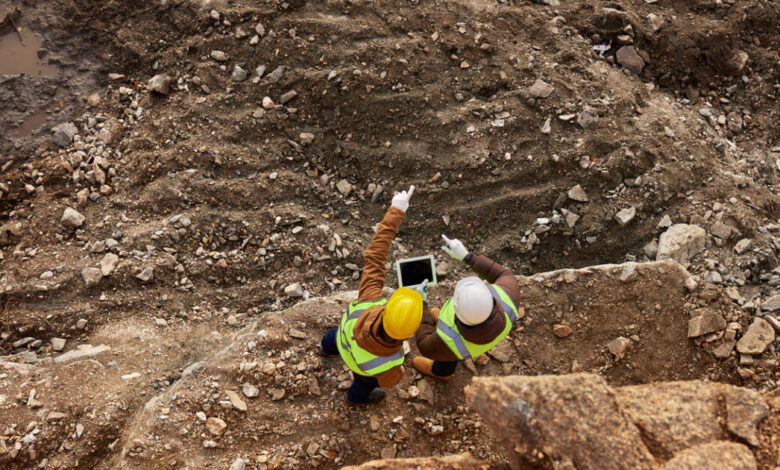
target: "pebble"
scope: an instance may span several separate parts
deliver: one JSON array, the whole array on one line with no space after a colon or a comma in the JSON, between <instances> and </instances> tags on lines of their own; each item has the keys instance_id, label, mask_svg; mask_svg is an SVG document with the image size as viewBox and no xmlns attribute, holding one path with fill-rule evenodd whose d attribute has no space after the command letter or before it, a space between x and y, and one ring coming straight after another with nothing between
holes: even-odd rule
<instances>
[{"instance_id":1,"label":"pebble","mask_svg":"<svg viewBox=\"0 0 780 470\"><path fill-rule=\"evenodd\" d=\"M636 214L636 208L632 206L629 208L623 209L616 213L615 219L619 224L620 226L624 226L631 222L635 218Z\"/></svg>"},{"instance_id":2,"label":"pebble","mask_svg":"<svg viewBox=\"0 0 780 470\"><path fill-rule=\"evenodd\" d=\"M549 97L554 91L554 87L549 84L543 80L537 79L527 90L528 95L536 99Z\"/></svg>"},{"instance_id":3,"label":"pebble","mask_svg":"<svg viewBox=\"0 0 780 470\"><path fill-rule=\"evenodd\" d=\"M269 110L274 109L275 105L274 101L270 98L271 97L265 96L262 101L262 105L264 109Z\"/></svg>"},{"instance_id":4,"label":"pebble","mask_svg":"<svg viewBox=\"0 0 780 470\"><path fill-rule=\"evenodd\" d=\"M311 133L306 132L303 132L299 134L299 139L302 145L310 145L315 139L315 135Z\"/></svg>"},{"instance_id":5,"label":"pebble","mask_svg":"<svg viewBox=\"0 0 780 470\"><path fill-rule=\"evenodd\" d=\"M100 266L101 272L103 276L109 276L113 272L117 265L119 261L119 257L115 254L111 253L107 253L100 261Z\"/></svg>"},{"instance_id":6,"label":"pebble","mask_svg":"<svg viewBox=\"0 0 780 470\"><path fill-rule=\"evenodd\" d=\"M165 74L159 74L154 76L148 81L147 85L150 91L164 95L169 94L170 90L170 85L173 80L169 75Z\"/></svg>"},{"instance_id":7,"label":"pebble","mask_svg":"<svg viewBox=\"0 0 780 470\"><path fill-rule=\"evenodd\" d=\"M617 50L616 57L618 63L636 75L640 75L645 65L644 61L633 46L627 45Z\"/></svg>"},{"instance_id":8,"label":"pebble","mask_svg":"<svg viewBox=\"0 0 780 470\"><path fill-rule=\"evenodd\" d=\"M237 65L235 65L231 75L231 79L235 82L241 82L247 79L248 75L248 74L244 69Z\"/></svg>"},{"instance_id":9,"label":"pebble","mask_svg":"<svg viewBox=\"0 0 780 470\"><path fill-rule=\"evenodd\" d=\"M744 238L737 242L735 246L734 247L734 251L738 254L743 254L751 248L752 244L752 239Z\"/></svg>"},{"instance_id":10,"label":"pebble","mask_svg":"<svg viewBox=\"0 0 780 470\"><path fill-rule=\"evenodd\" d=\"M289 331L289 335L293 338L298 339L304 339L306 338L306 334L302 331L296 329L292 329Z\"/></svg>"},{"instance_id":11,"label":"pebble","mask_svg":"<svg viewBox=\"0 0 780 470\"><path fill-rule=\"evenodd\" d=\"M217 447L217 443L215 441L211 440L204 440L202 446L205 448L213 448Z\"/></svg>"},{"instance_id":12,"label":"pebble","mask_svg":"<svg viewBox=\"0 0 780 470\"><path fill-rule=\"evenodd\" d=\"M86 287L89 288L96 286L102 278L102 273L100 269L92 267L87 267L89 268L85 268L81 271L81 275Z\"/></svg>"},{"instance_id":13,"label":"pebble","mask_svg":"<svg viewBox=\"0 0 780 470\"><path fill-rule=\"evenodd\" d=\"M52 348L53 350L58 352L63 350L65 346L66 342L66 340L61 338L52 338L51 341Z\"/></svg>"},{"instance_id":14,"label":"pebble","mask_svg":"<svg viewBox=\"0 0 780 470\"><path fill-rule=\"evenodd\" d=\"M282 77L285 71L286 67L284 66L280 66L275 69L266 77L269 82L271 83L275 83L279 81Z\"/></svg>"},{"instance_id":15,"label":"pebble","mask_svg":"<svg viewBox=\"0 0 780 470\"><path fill-rule=\"evenodd\" d=\"M673 224L671 219L668 215L664 215L657 225L658 228L662 229L666 229L672 226Z\"/></svg>"},{"instance_id":16,"label":"pebble","mask_svg":"<svg viewBox=\"0 0 780 470\"><path fill-rule=\"evenodd\" d=\"M229 470L245 470L246 468L247 461L239 457L230 465Z\"/></svg>"},{"instance_id":17,"label":"pebble","mask_svg":"<svg viewBox=\"0 0 780 470\"><path fill-rule=\"evenodd\" d=\"M255 30L257 34L261 37L264 37L266 32L265 29L265 28L262 23L258 23L255 27Z\"/></svg>"},{"instance_id":18,"label":"pebble","mask_svg":"<svg viewBox=\"0 0 780 470\"><path fill-rule=\"evenodd\" d=\"M337 190L342 194L342 195L347 196L351 193L352 189L352 185L345 179L341 179L336 185Z\"/></svg>"},{"instance_id":19,"label":"pebble","mask_svg":"<svg viewBox=\"0 0 780 470\"><path fill-rule=\"evenodd\" d=\"M247 411L247 406L245 402L241 399L237 392L229 390L225 392L230 402L234 409L241 411Z\"/></svg>"},{"instance_id":20,"label":"pebble","mask_svg":"<svg viewBox=\"0 0 780 470\"><path fill-rule=\"evenodd\" d=\"M297 97L298 93L294 90L290 90L280 96L280 102L281 104L285 104Z\"/></svg>"},{"instance_id":21,"label":"pebble","mask_svg":"<svg viewBox=\"0 0 780 470\"><path fill-rule=\"evenodd\" d=\"M262 78L262 77L267 69L268 68L264 65L259 65L261 66L256 67L255 72L256 77L258 78Z\"/></svg>"},{"instance_id":22,"label":"pebble","mask_svg":"<svg viewBox=\"0 0 780 470\"><path fill-rule=\"evenodd\" d=\"M302 297L304 292L303 291L303 287L298 283L293 283L284 288L284 293L289 297L293 298L298 297Z\"/></svg>"},{"instance_id":23,"label":"pebble","mask_svg":"<svg viewBox=\"0 0 780 470\"><path fill-rule=\"evenodd\" d=\"M630 339L621 336L607 343L607 347L609 350L611 352L617 361L623 358L628 347L631 343Z\"/></svg>"},{"instance_id":24,"label":"pebble","mask_svg":"<svg viewBox=\"0 0 780 470\"><path fill-rule=\"evenodd\" d=\"M553 327L553 331L554 335L560 338L564 338L569 336L574 332L568 325L562 324L555 324Z\"/></svg>"},{"instance_id":25,"label":"pebble","mask_svg":"<svg viewBox=\"0 0 780 470\"><path fill-rule=\"evenodd\" d=\"M579 202L588 202L589 200L587 195L583 189L580 185L577 185L568 190L567 195L569 199Z\"/></svg>"},{"instance_id":26,"label":"pebble","mask_svg":"<svg viewBox=\"0 0 780 470\"><path fill-rule=\"evenodd\" d=\"M57 145L64 148L69 146L73 140L78 131L74 123L68 122L58 126L54 128L55 132L52 136L52 141Z\"/></svg>"},{"instance_id":27,"label":"pebble","mask_svg":"<svg viewBox=\"0 0 780 470\"><path fill-rule=\"evenodd\" d=\"M760 306L762 311L768 312L772 312L776 310L780 310L780 294L776 294L766 299L761 302Z\"/></svg>"},{"instance_id":28,"label":"pebble","mask_svg":"<svg viewBox=\"0 0 780 470\"><path fill-rule=\"evenodd\" d=\"M242 386L242 392L246 397L250 398L254 398L258 396L259 394L259 388L249 383L244 383Z\"/></svg>"},{"instance_id":29,"label":"pebble","mask_svg":"<svg viewBox=\"0 0 780 470\"><path fill-rule=\"evenodd\" d=\"M145 267L137 276L136 274L136 278L145 283L150 282L153 278L154 272L154 268L152 267Z\"/></svg>"},{"instance_id":30,"label":"pebble","mask_svg":"<svg viewBox=\"0 0 780 470\"><path fill-rule=\"evenodd\" d=\"M762 318L755 318L744 335L737 343L737 351L743 354L759 355L764 352L768 345L774 341L775 337L775 330L770 323Z\"/></svg>"},{"instance_id":31,"label":"pebble","mask_svg":"<svg viewBox=\"0 0 780 470\"><path fill-rule=\"evenodd\" d=\"M713 311L705 310L699 315L689 320L687 337L690 338L698 337L710 333L725 329L727 325L725 319L718 313Z\"/></svg>"},{"instance_id":32,"label":"pebble","mask_svg":"<svg viewBox=\"0 0 780 470\"><path fill-rule=\"evenodd\" d=\"M156 326L159 327L163 328L168 327L168 324L166 320L162 318L156 317L154 320Z\"/></svg>"},{"instance_id":33,"label":"pebble","mask_svg":"<svg viewBox=\"0 0 780 470\"><path fill-rule=\"evenodd\" d=\"M691 258L705 249L705 245L706 233L703 228L696 225L680 224L675 224L662 234L659 239L658 246L657 260L672 259L681 264L687 263Z\"/></svg>"},{"instance_id":34,"label":"pebble","mask_svg":"<svg viewBox=\"0 0 780 470\"><path fill-rule=\"evenodd\" d=\"M214 50L210 53L210 57L215 60L220 62L225 61L228 59L227 55L224 51Z\"/></svg>"},{"instance_id":35,"label":"pebble","mask_svg":"<svg viewBox=\"0 0 780 470\"><path fill-rule=\"evenodd\" d=\"M278 401L284 398L285 394L285 389L281 388L275 388L269 390L271 396L271 400L274 401Z\"/></svg>"},{"instance_id":36,"label":"pebble","mask_svg":"<svg viewBox=\"0 0 780 470\"><path fill-rule=\"evenodd\" d=\"M80 213L74 209L66 207L61 218L61 223L67 227L72 228L77 228L82 226L85 220L85 216Z\"/></svg>"},{"instance_id":37,"label":"pebble","mask_svg":"<svg viewBox=\"0 0 780 470\"><path fill-rule=\"evenodd\" d=\"M206 421L205 425L209 432L214 435L221 435L226 431L227 425L222 419L215 417L209 417Z\"/></svg>"}]
</instances>

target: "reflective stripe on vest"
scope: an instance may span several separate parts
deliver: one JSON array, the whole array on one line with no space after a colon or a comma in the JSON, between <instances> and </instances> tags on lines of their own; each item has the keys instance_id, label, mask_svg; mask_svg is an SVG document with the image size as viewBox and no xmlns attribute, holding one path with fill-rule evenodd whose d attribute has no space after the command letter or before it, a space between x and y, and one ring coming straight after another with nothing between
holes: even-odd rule
<instances>
[{"instance_id":1,"label":"reflective stripe on vest","mask_svg":"<svg viewBox=\"0 0 780 470\"><path fill-rule=\"evenodd\" d=\"M513 324L516 319L516 311L514 307L510 305L502 299L495 286L491 284L488 284L488 289L490 290L491 294L496 301L502 306L504 312L510 319Z\"/></svg>"},{"instance_id":2,"label":"reflective stripe on vest","mask_svg":"<svg viewBox=\"0 0 780 470\"><path fill-rule=\"evenodd\" d=\"M356 301L351 304L343 316L337 334L338 338L337 345L342 358L351 370L361 375L373 376L389 370L398 365L402 364L404 359L403 348L395 354L388 357L374 355L359 346L352 335L356 323L360 316L368 309L375 306L381 306L386 304L386 298L378 301L360 303Z\"/></svg>"},{"instance_id":3,"label":"reflective stripe on vest","mask_svg":"<svg viewBox=\"0 0 780 470\"><path fill-rule=\"evenodd\" d=\"M488 285L491 294L502 307L506 319L506 323L504 329L492 342L483 345L467 342L457 330L455 323L455 316L453 302L452 298L448 299L442 307L437 324L437 333L454 354L461 360L475 356L488 351L508 335L512 325L517 316L516 311L511 303L511 299L498 287L493 285ZM502 293L507 299L502 298Z\"/></svg>"}]
</instances>

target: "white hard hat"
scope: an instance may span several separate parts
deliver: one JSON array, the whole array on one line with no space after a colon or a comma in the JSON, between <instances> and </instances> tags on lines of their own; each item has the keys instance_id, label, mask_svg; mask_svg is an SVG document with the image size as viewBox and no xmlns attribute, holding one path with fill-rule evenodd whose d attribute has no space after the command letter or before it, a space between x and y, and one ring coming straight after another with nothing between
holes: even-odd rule
<instances>
[{"instance_id":1,"label":"white hard hat","mask_svg":"<svg viewBox=\"0 0 780 470\"><path fill-rule=\"evenodd\" d=\"M455 313L460 320L465 324L471 326L479 324L486 320L490 316L493 306L493 298L488 288L480 278L475 276L471 276L458 281L455 288L453 299Z\"/></svg>"}]
</instances>

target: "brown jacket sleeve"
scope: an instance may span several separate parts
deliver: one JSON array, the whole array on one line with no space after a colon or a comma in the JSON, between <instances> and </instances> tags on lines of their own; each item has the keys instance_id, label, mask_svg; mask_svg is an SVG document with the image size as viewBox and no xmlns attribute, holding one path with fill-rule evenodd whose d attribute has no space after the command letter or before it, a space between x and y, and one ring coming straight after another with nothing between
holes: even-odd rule
<instances>
[{"instance_id":1,"label":"brown jacket sleeve","mask_svg":"<svg viewBox=\"0 0 780 470\"><path fill-rule=\"evenodd\" d=\"M386 276L386 270L385 266L390 244L405 217L405 213L399 209L391 206L378 227L376 232L364 253L364 266L359 289L358 301L373 301L381 298Z\"/></svg>"},{"instance_id":2,"label":"brown jacket sleeve","mask_svg":"<svg viewBox=\"0 0 780 470\"><path fill-rule=\"evenodd\" d=\"M465 258L466 262L471 266L474 272L489 283L498 285L512 300L516 308L519 307L520 295L520 288L515 275L509 270L485 256L471 253Z\"/></svg>"},{"instance_id":3,"label":"brown jacket sleeve","mask_svg":"<svg viewBox=\"0 0 780 470\"><path fill-rule=\"evenodd\" d=\"M422 355L430 359L442 361L457 361L458 359L436 333L436 325L431 316L430 310L424 309L422 322L415 336L417 347Z\"/></svg>"},{"instance_id":4,"label":"brown jacket sleeve","mask_svg":"<svg viewBox=\"0 0 780 470\"><path fill-rule=\"evenodd\" d=\"M404 368L401 364L389 370L379 374L375 376L378 382L380 387L384 388L388 388L393 387L402 379L404 372Z\"/></svg>"}]
</instances>

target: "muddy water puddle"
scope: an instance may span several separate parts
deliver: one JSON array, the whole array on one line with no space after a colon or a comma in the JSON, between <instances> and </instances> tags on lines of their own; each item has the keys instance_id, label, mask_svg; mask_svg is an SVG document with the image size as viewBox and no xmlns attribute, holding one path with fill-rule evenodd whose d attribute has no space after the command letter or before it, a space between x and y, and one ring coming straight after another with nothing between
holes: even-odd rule
<instances>
[{"instance_id":1,"label":"muddy water puddle","mask_svg":"<svg viewBox=\"0 0 780 470\"><path fill-rule=\"evenodd\" d=\"M36 34L23 28L18 34L14 31L0 37L0 75L8 74L6 75L27 74L33 76L55 76L59 71L57 66L45 63L38 56L42 41Z\"/></svg>"},{"instance_id":2,"label":"muddy water puddle","mask_svg":"<svg viewBox=\"0 0 780 470\"><path fill-rule=\"evenodd\" d=\"M46 111L40 111L27 118L24 122L11 133L11 136L19 138L29 136L42 127L43 125L47 123L48 115Z\"/></svg>"}]
</instances>

